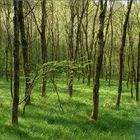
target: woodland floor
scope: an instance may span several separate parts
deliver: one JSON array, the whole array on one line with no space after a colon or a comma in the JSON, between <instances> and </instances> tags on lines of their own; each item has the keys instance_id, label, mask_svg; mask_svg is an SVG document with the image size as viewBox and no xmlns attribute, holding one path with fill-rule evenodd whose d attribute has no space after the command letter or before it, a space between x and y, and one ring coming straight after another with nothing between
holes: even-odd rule
<instances>
[{"instance_id":1,"label":"woodland floor","mask_svg":"<svg viewBox=\"0 0 140 140\"><path fill-rule=\"evenodd\" d=\"M99 119L96 123L89 120L92 108L92 87L90 88L85 84L80 81L76 80L73 82L75 83L73 97L74 98L70 99L67 93L66 79L58 78L56 84L57 84L60 97L63 107L64 112L60 109L56 94L54 91L51 83L48 83L47 90L47 96L43 98L40 95L41 88L39 84L35 86L32 96L32 104L26 108L26 112L23 117L22 112L23 105L20 105L19 120L19 126L11 126L11 99L9 89L9 83L4 80L0 80L0 140L140 140L140 106L134 102L136 101L130 98L130 93L126 86L125 81L123 84L123 93L120 108L116 108L115 104L117 92L117 88L118 82L113 80L111 87L108 87L108 83L101 79L100 100ZM21 87L20 94L22 94L20 98L22 100L24 97L24 86L21 81Z\"/></svg>"}]
</instances>

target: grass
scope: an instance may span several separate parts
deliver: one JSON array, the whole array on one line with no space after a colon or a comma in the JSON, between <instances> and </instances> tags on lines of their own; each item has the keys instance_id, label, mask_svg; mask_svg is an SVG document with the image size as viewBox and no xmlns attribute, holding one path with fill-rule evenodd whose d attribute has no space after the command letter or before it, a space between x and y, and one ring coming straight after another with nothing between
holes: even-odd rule
<instances>
[{"instance_id":1,"label":"grass","mask_svg":"<svg viewBox=\"0 0 140 140\"><path fill-rule=\"evenodd\" d=\"M26 108L26 112L23 117L22 112L23 105L20 105L19 112L19 126L11 126L11 99L9 89L9 83L4 80L0 81L0 136L0 140L139 140L140 120L140 112L139 105L135 103L135 100L130 98L130 93L128 88L127 90L125 82L123 85L123 92L122 97L121 104L120 108L116 108L115 104L117 92L117 81L112 81L112 86L108 87L107 81L101 80L100 98L99 113L99 120L96 122L94 122L89 119L91 114L92 108L92 86L90 89L86 84L82 84L81 81L74 80L74 90L73 97L74 98L70 99L67 93L66 79L58 78L56 84L57 82L58 89L63 107L64 112L60 109L56 94L53 89L52 85L48 82L47 91L47 96L42 98L40 94L41 89L39 84L35 86L32 95L32 104ZM21 101L23 99L24 87L21 81L20 98Z\"/></svg>"}]
</instances>

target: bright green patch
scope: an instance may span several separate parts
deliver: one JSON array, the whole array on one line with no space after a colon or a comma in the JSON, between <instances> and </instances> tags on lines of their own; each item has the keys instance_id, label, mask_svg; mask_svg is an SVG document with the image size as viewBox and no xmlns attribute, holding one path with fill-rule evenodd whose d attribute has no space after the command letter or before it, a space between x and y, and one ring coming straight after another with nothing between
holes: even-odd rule
<instances>
[{"instance_id":1,"label":"bright green patch","mask_svg":"<svg viewBox=\"0 0 140 140\"><path fill-rule=\"evenodd\" d=\"M90 121L90 117L92 109L92 87L90 88L83 84L79 81L75 80L74 89L74 94L72 99L70 99L67 93L67 89L66 80L61 79L57 79L57 85L64 111L64 112L60 109L56 94L53 89L52 84L49 83L47 90L47 96L43 98L40 95L41 88L37 84L33 91L32 98L32 104L26 108L25 116L22 115L22 109L23 105L20 105L19 120L19 126L11 126L11 99L10 95L9 84L5 81L0 81L0 136L0 140L134 140L138 139L139 135L140 125L140 110L134 99L131 99L129 89L126 88L126 84L124 82L123 89L123 93L120 108L116 108L115 104L117 93L117 82L113 81L111 87L108 87L108 83L101 79L100 101L99 116L99 121L95 122ZM22 86L20 94L22 94L20 100L22 100L24 96L24 86Z\"/></svg>"}]
</instances>

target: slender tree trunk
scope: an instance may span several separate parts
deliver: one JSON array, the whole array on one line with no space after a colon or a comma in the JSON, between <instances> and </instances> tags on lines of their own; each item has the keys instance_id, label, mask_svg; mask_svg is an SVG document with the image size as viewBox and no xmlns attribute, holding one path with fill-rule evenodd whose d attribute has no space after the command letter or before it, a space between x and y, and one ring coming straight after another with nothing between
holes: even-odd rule
<instances>
[{"instance_id":1,"label":"slender tree trunk","mask_svg":"<svg viewBox=\"0 0 140 140\"><path fill-rule=\"evenodd\" d=\"M122 91L122 87L123 73L123 69L124 65L123 67L124 64L123 59L124 55L124 51L126 40L126 36L127 26L129 19L129 17L131 10L133 0L131 0L129 6L128 4L128 8L125 20L123 27L122 40L121 40L120 55L120 62L119 66L120 64L119 73L119 82L118 91L118 95L116 105L119 106L120 104L121 97Z\"/></svg>"},{"instance_id":2,"label":"slender tree trunk","mask_svg":"<svg viewBox=\"0 0 140 140\"><path fill-rule=\"evenodd\" d=\"M19 21L18 14L19 16L18 7L18 0L13 0L14 8L14 95L13 99L12 114L12 124L18 124L18 112L19 96Z\"/></svg>"},{"instance_id":3,"label":"slender tree trunk","mask_svg":"<svg viewBox=\"0 0 140 140\"><path fill-rule=\"evenodd\" d=\"M69 61L68 72L68 92L70 97L72 97L73 93L73 71L72 66L74 62L74 29L75 15L74 9L75 7L75 2L70 0L70 8L71 12L70 25L70 29L68 37L69 35L69 48L68 53L69 51L68 55L69 59L70 63Z\"/></svg>"},{"instance_id":4,"label":"slender tree trunk","mask_svg":"<svg viewBox=\"0 0 140 140\"><path fill-rule=\"evenodd\" d=\"M136 89L136 100L138 103L139 99L139 88L140 74L140 31L139 34L139 38L138 51L138 55L137 68L137 76Z\"/></svg>"},{"instance_id":5,"label":"slender tree trunk","mask_svg":"<svg viewBox=\"0 0 140 140\"><path fill-rule=\"evenodd\" d=\"M51 34L51 61L55 61L57 57L56 55L56 51L55 38L54 25L54 2L55 1L51 0L51 28L50 26ZM54 81L55 75L55 70L52 70L51 75L51 77Z\"/></svg>"},{"instance_id":6,"label":"slender tree trunk","mask_svg":"<svg viewBox=\"0 0 140 140\"><path fill-rule=\"evenodd\" d=\"M47 52L46 37L46 0L42 0L42 17L41 32L41 42L42 56L42 64L48 63L47 62ZM42 81L43 79L42 84L42 96L45 96L46 92L46 82L47 84L46 76L46 72L44 67L43 70L43 76Z\"/></svg>"},{"instance_id":7,"label":"slender tree trunk","mask_svg":"<svg viewBox=\"0 0 140 140\"><path fill-rule=\"evenodd\" d=\"M98 3L95 14L93 19L92 32L91 38L90 49L90 59L93 63L93 66L91 66L92 73L91 73L93 81L94 81L95 73L95 67L96 59L96 55L97 41L95 37L96 22L98 16L99 8L99 1ZM90 65L92 65L91 63Z\"/></svg>"},{"instance_id":8,"label":"slender tree trunk","mask_svg":"<svg viewBox=\"0 0 140 140\"><path fill-rule=\"evenodd\" d=\"M94 49L93 53L94 51L93 56L93 82L95 80L95 76L96 68L96 60L97 52L97 48L98 40L96 40L94 45Z\"/></svg>"},{"instance_id":9,"label":"slender tree trunk","mask_svg":"<svg viewBox=\"0 0 140 140\"><path fill-rule=\"evenodd\" d=\"M0 33L1 31L0 38L0 50L3 54L2 49L2 42L3 38L2 33L2 6L0 6ZM5 56L1 55L0 59L2 60L0 64L2 66L3 66L3 60L4 61L3 57ZM3 75L3 67L2 68L1 66L0 73L1 78Z\"/></svg>"},{"instance_id":10,"label":"slender tree trunk","mask_svg":"<svg viewBox=\"0 0 140 140\"><path fill-rule=\"evenodd\" d=\"M8 71L8 63L9 57L8 53L9 49L9 43L6 48L6 53L5 51L6 55L6 59L5 57L6 61L5 64L6 62L5 68L5 72L6 80L8 81L9 80Z\"/></svg>"},{"instance_id":11,"label":"slender tree trunk","mask_svg":"<svg viewBox=\"0 0 140 140\"><path fill-rule=\"evenodd\" d=\"M128 69L128 74L126 84L127 88L129 88L130 75L130 47L129 50L127 57L127 61Z\"/></svg>"},{"instance_id":12,"label":"slender tree trunk","mask_svg":"<svg viewBox=\"0 0 140 140\"><path fill-rule=\"evenodd\" d=\"M111 44L110 49L109 62L109 88L111 86L111 82L112 70L112 56L114 44L113 40L114 38L114 32L113 28L112 17L111 18Z\"/></svg>"},{"instance_id":13,"label":"slender tree trunk","mask_svg":"<svg viewBox=\"0 0 140 140\"><path fill-rule=\"evenodd\" d=\"M107 4L107 0L106 0L104 4L104 0L101 0L99 1L100 5L100 9L99 22L99 26L98 39L99 37L98 44L98 56L96 66L96 70L94 83L93 94L93 113L91 117L93 118L91 119L97 120L98 118L98 113L99 97L99 89L100 83L99 81L100 75L102 64L103 58L104 42L104 23L106 10Z\"/></svg>"},{"instance_id":14,"label":"slender tree trunk","mask_svg":"<svg viewBox=\"0 0 140 140\"><path fill-rule=\"evenodd\" d=\"M129 24L128 29L129 43L130 48L129 51L129 62L131 59L131 67L129 66L130 67L129 74L129 78L128 79L130 79L131 88L130 86L131 94L131 98L133 98L133 84L135 81L135 88L136 86L136 74L135 69L135 65L134 61L135 63L133 51L134 42L132 30L134 30L132 28L133 24L132 26L129 22L128 26ZM129 85L129 80L128 80L127 84L128 83L127 85Z\"/></svg>"},{"instance_id":15,"label":"slender tree trunk","mask_svg":"<svg viewBox=\"0 0 140 140\"><path fill-rule=\"evenodd\" d=\"M24 64L24 68L25 82L26 84L25 87L26 85L25 90L25 96L26 100L25 98L25 103L26 105L30 104L30 93L31 95L30 91L31 93L30 88L30 69L29 56L29 52L28 45L25 33L25 26L24 21L23 6L23 0L19 0L19 20L20 28L21 38L22 48L23 58Z\"/></svg>"},{"instance_id":16,"label":"slender tree trunk","mask_svg":"<svg viewBox=\"0 0 140 140\"><path fill-rule=\"evenodd\" d=\"M135 90L136 88L137 81L136 77L137 73L136 75L135 63L133 51L133 46L131 46L131 57L132 61L131 72L131 97L133 97L133 82L134 84Z\"/></svg>"}]
</instances>

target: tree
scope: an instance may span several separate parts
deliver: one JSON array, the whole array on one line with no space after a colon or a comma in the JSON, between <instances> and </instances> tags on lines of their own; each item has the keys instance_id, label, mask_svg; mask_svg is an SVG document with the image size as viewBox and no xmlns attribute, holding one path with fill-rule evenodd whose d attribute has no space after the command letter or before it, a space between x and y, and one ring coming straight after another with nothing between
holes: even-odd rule
<instances>
[{"instance_id":1,"label":"tree","mask_svg":"<svg viewBox=\"0 0 140 140\"><path fill-rule=\"evenodd\" d=\"M138 50L138 54L137 67L137 76L136 89L136 100L138 103L139 97L139 88L140 74L140 31L139 33L139 37Z\"/></svg>"},{"instance_id":2,"label":"tree","mask_svg":"<svg viewBox=\"0 0 140 140\"><path fill-rule=\"evenodd\" d=\"M41 42L41 55L42 65L46 64L47 62L47 50L46 35L46 20L47 16L46 9L46 0L41 0L41 13L42 11L41 20L41 30L38 24L38 21L36 17L34 12L33 11L35 7L38 3L39 1L37 2L33 8L32 7L28 1L29 0L26 0L27 3L30 9L30 10L29 14L31 12L33 15L34 21L40 36ZM42 94L40 95L45 96L46 92L46 82L47 84L46 75L47 77L44 65L43 67L42 82Z\"/></svg>"},{"instance_id":3,"label":"tree","mask_svg":"<svg viewBox=\"0 0 140 140\"><path fill-rule=\"evenodd\" d=\"M133 50L134 46L134 39L133 34L135 34L131 31L133 31L133 26L129 21L128 27L128 31L129 45L130 46L128 58L128 67L130 67L129 64L130 66L129 62L130 64L130 58L131 60L131 68L128 68L132 70L129 70L128 79L127 81L129 81L129 77L130 77L131 91L131 98L133 98L133 83L135 83L135 88L136 86L136 75L135 64L134 53L133 55L134 51L134 48Z\"/></svg>"},{"instance_id":4,"label":"tree","mask_svg":"<svg viewBox=\"0 0 140 140\"><path fill-rule=\"evenodd\" d=\"M122 38L121 43L120 51L119 62L120 60L119 69L119 78L118 93L116 105L119 106L120 104L121 97L122 91L122 86L123 74L124 60L123 62L124 57L123 59L124 55L124 50L126 42L126 35L127 27L129 19L129 16L130 14L133 1L134 0L131 0L128 6L128 8L125 19L123 26Z\"/></svg>"},{"instance_id":5,"label":"tree","mask_svg":"<svg viewBox=\"0 0 140 140\"><path fill-rule=\"evenodd\" d=\"M19 37L19 15L18 4L18 0L13 0L14 8L14 20L13 18L14 22L14 95L13 99L12 114L12 124L18 124L18 112L19 96L19 44L20 46Z\"/></svg>"},{"instance_id":6,"label":"tree","mask_svg":"<svg viewBox=\"0 0 140 140\"><path fill-rule=\"evenodd\" d=\"M26 105L30 104L30 93L31 95L30 91L31 93L30 88L30 67L29 56L29 52L28 45L26 37L24 20L23 7L23 0L19 0L18 5L19 3L18 7L19 5L19 19L20 31L21 35L22 51L23 55L24 67L25 80L26 84L25 91L25 103Z\"/></svg>"},{"instance_id":7,"label":"tree","mask_svg":"<svg viewBox=\"0 0 140 140\"><path fill-rule=\"evenodd\" d=\"M46 0L42 0L42 16L41 31L40 33L41 37L41 42L42 56L42 64L48 63L47 62L47 52L46 37ZM46 73L44 67L43 70L43 75L42 90L42 95L43 97L46 93L46 81L47 83L46 78Z\"/></svg>"},{"instance_id":8,"label":"tree","mask_svg":"<svg viewBox=\"0 0 140 140\"><path fill-rule=\"evenodd\" d=\"M7 39L7 47L5 49L6 56L6 60L5 64L6 62L5 71L6 78L7 82L9 78L8 75L8 67L9 53L9 48L11 51L12 47L11 49L11 43L10 28L10 15L11 11L10 8L10 4L9 0L7 0L5 4L7 5L7 7L3 9L6 9L4 10L6 18L6 25Z\"/></svg>"},{"instance_id":9,"label":"tree","mask_svg":"<svg viewBox=\"0 0 140 140\"><path fill-rule=\"evenodd\" d=\"M99 93L100 81L99 81L102 64L103 56L104 44L105 46L104 39L104 23L106 10L107 4L107 0L106 0L104 4L104 0L100 0L99 2L100 6L99 24L98 39L98 56L96 66L95 78L94 82L93 95L93 110L91 118L94 120L97 120L98 118L98 113L99 97Z\"/></svg>"},{"instance_id":10,"label":"tree","mask_svg":"<svg viewBox=\"0 0 140 140\"><path fill-rule=\"evenodd\" d=\"M73 71L72 66L74 62L74 26L76 13L75 15L75 9L76 1L74 0L70 1L72 0L70 0L69 5L70 3L70 19L69 23L68 27L69 25L68 38L68 58L69 62L68 71L68 92L70 97L72 97L73 93Z\"/></svg>"}]
</instances>

